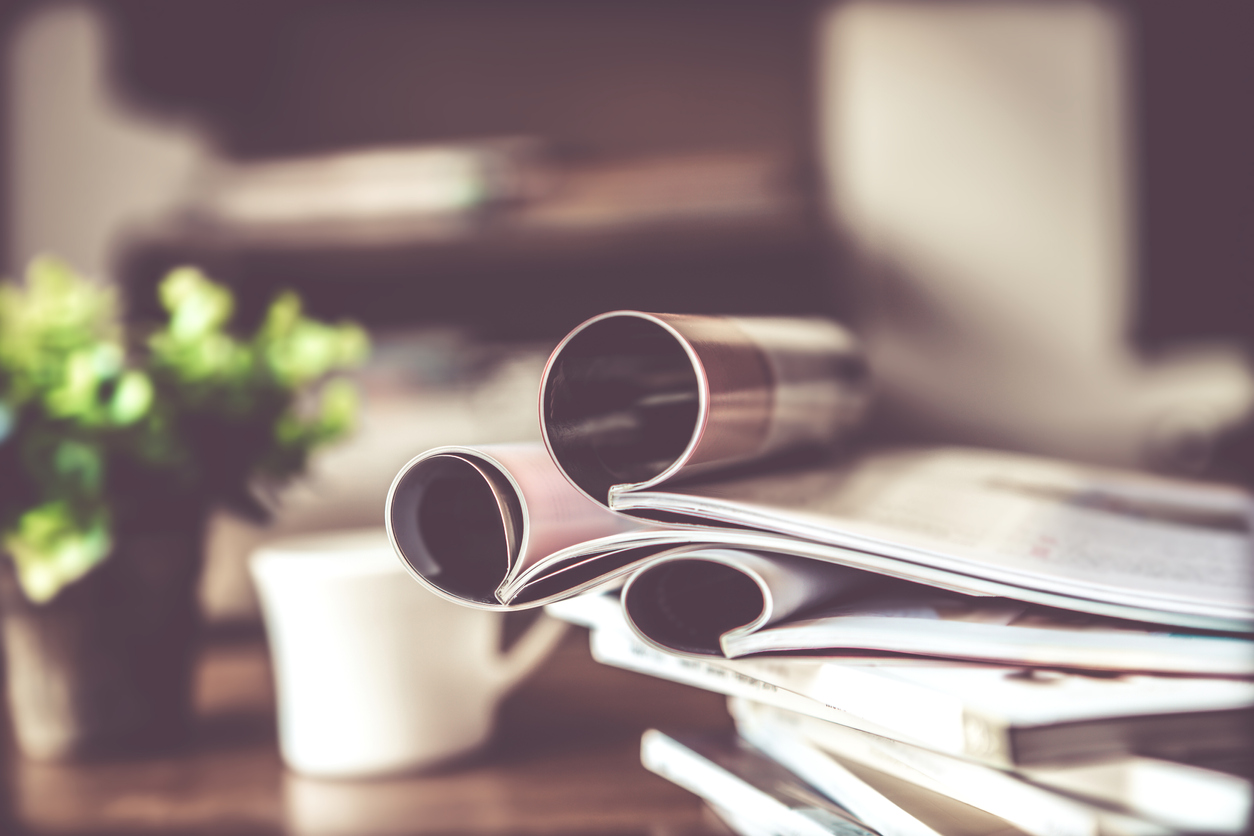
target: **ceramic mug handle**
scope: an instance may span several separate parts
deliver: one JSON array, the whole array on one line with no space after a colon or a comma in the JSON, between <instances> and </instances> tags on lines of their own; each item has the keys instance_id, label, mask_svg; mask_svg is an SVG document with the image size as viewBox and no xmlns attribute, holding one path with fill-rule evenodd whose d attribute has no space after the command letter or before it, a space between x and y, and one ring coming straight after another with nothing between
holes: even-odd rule
<instances>
[{"instance_id":1,"label":"ceramic mug handle","mask_svg":"<svg viewBox=\"0 0 1254 836\"><path fill-rule=\"evenodd\" d=\"M509 688L529 673L548 656L566 631L569 624L546 614L542 614L514 644L511 648L499 657L497 670L498 686L503 689Z\"/></svg>"}]
</instances>

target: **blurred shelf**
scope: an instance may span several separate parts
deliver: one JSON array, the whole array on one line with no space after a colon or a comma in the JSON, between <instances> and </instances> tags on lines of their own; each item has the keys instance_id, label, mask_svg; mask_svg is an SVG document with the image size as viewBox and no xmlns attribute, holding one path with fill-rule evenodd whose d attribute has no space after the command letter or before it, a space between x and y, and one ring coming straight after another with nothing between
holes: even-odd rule
<instances>
[{"instance_id":1,"label":"blurred shelf","mask_svg":"<svg viewBox=\"0 0 1254 836\"><path fill-rule=\"evenodd\" d=\"M488 204L462 212L344 216L334 221L313 211L301 221L297 197L280 192L258 205L282 204L291 215L280 222L251 222L194 202L161 222L131 231L117 273L126 279L132 314L142 319L158 313L153 288L168 268L195 262L235 288L245 314L258 311L279 287L295 287L320 316L352 316L369 324L390 325L436 322L466 324L499 338L559 337L586 317L614 308L721 313L832 312L833 294L826 258L829 245L810 185L797 166L770 154L712 155L556 167L556 173L535 175L551 182L548 193L512 203Z\"/></svg>"},{"instance_id":2,"label":"blurred shelf","mask_svg":"<svg viewBox=\"0 0 1254 836\"><path fill-rule=\"evenodd\" d=\"M277 748L268 652L260 636L209 643L201 658L197 695L200 717L194 743L183 753L128 761L67 766L26 763L8 754L11 798L19 833L81 835L289 834L296 836L443 834L613 834L617 836L711 836L727 833L705 813L701 801L640 767L639 734L649 726L714 729L731 727L722 698L712 694L596 664L588 655L586 631L573 630L552 658L503 705L496 737L485 751L435 771L366 781L317 781L285 772Z\"/></svg>"}]
</instances>

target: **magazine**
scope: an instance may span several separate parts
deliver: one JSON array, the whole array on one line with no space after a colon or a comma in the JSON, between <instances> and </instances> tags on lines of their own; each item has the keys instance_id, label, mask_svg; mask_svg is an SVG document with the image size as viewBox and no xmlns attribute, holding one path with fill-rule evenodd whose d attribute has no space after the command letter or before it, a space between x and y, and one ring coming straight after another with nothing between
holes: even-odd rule
<instances>
[{"instance_id":1,"label":"magazine","mask_svg":"<svg viewBox=\"0 0 1254 836\"><path fill-rule=\"evenodd\" d=\"M615 596L587 595L549 605L547 613L591 629L591 653L598 662L789 710L843 726L1000 767L1068 763L1126 756L1129 752L1175 760L1248 750L1248 733L1254 713L1254 682L1241 679L1134 675L1113 676L900 657L765 656L727 659L678 655L649 646L630 631Z\"/></svg>"},{"instance_id":2,"label":"magazine","mask_svg":"<svg viewBox=\"0 0 1254 836\"><path fill-rule=\"evenodd\" d=\"M539 394L544 445L445 447L423 453L401 469L389 492L386 521L394 546L414 577L438 593L474 606L505 609L540 605L605 584L664 560L668 577L680 579L693 600L720 595L705 631L715 636L751 623L758 629L839 600L849 601L877 577L889 577L969 596L994 597L1108 617L1212 631L1247 632L1254 626L1254 570L1250 564L1250 495L1238 489L1079 465L990 450L923 448L837 453L865 409L867 376L851 338L831 323L807 320L760 320L618 312L595 318L572 333L551 355Z\"/></svg>"},{"instance_id":3,"label":"magazine","mask_svg":"<svg viewBox=\"0 0 1254 836\"><path fill-rule=\"evenodd\" d=\"M948 551L935 544L927 553L907 544L917 539L903 522L895 541L882 533L874 544L864 534L881 526L871 516L897 512L890 497L867 503L867 513L832 517L825 535L803 510L768 511L766 502L722 500L721 523L666 523L633 516L588 501L560 473L539 444L436 448L415 458L399 473L389 493L387 523L394 545L413 575L436 592L468 604L503 609L537 606L590 589L664 558L690 561L694 582L723 585L725 575L750 574L736 565L777 563L769 621L778 621L856 589L877 574L968 595L1005 598L1110 617L1221 631L1247 631L1252 623L1248 529L1242 529L1248 497L1240 490L1141 477L1148 487L1171 487L1204 522L1134 517L1110 520L1124 512L1030 496L1011 496L1005 508L989 510L984 483L928 479L927 470L978 464L986 471L1024 472L1042 462L1017 455L951 448L872 453L818 473L824 481L840 480L856 492L862 479L878 480L885 491L914 492L920 529L940 521L939 504L951 505ZM697 494L758 487L787 478L802 487L816 472L795 472L692 487L672 497L671 518L704 505L712 521L718 503ZM952 531L965 515L974 527L981 519L1003 531L983 532L999 541L999 548L971 549L976 534ZM755 619L762 610L755 583L744 583ZM893 471L892 485L883 485L885 470Z\"/></svg>"},{"instance_id":4,"label":"magazine","mask_svg":"<svg viewBox=\"0 0 1254 836\"><path fill-rule=\"evenodd\" d=\"M902 780L853 763L852 768L815 750L815 762L785 762L774 755L774 748L764 748L729 733L664 733L652 728L642 737L641 758L645 767L700 796L733 823L740 834L872 833L884 836L1074 836L1097 836L1093 830L1084 828L1046 832L1016 827L1011 821L916 782ZM1172 836L1163 828L1108 829L1103 836ZM813 821L822 821L827 830L815 830ZM861 824L851 826L842 815Z\"/></svg>"},{"instance_id":5,"label":"magazine","mask_svg":"<svg viewBox=\"0 0 1254 836\"><path fill-rule=\"evenodd\" d=\"M769 622L770 607L763 607L758 618L718 634L707 611L669 590L678 583L672 573L652 581L665 570L665 558L633 575L622 593L632 628L647 642L672 652L735 658L763 653L813 652L902 654L1006 664L1059 668L1215 676L1254 676L1254 654L1249 641L1234 636L1171 632L1141 624L1031 605L1009 599L962 596L912 584L882 581L865 584L856 594L800 616ZM705 553L702 560L716 562L721 554ZM771 600L770 589L763 583L762 598ZM749 575L754 568L751 560L740 570Z\"/></svg>"},{"instance_id":6,"label":"magazine","mask_svg":"<svg viewBox=\"0 0 1254 836\"><path fill-rule=\"evenodd\" d=\"M1182 831L1193 833L1242 834L1250 820L1251 792L1249 782L1234 775L1154 759L1127 757L1011 772L982 765L763 704L733 698L728 702L740 735L801 775L826 774L829 758L879 771L954 798L1008 820L1025 831L1041 836ZM1190 799L1189 804L1179 804L1181 795ZM1156 787L1157 792L1147 791L1146 784Z\"/></svg>"},{"instance_id":7,"label":"magazine","mask_svg":"<svg viewBox=\"0 0 1254 836\"><path fill-rule=\"evenodd\" d=\"M641 761L646 768L701 797L751 832L805 836L879 836L851 813L730 732L707 734L666 733L651 728L641 738ZM933 831L925 836L938 836Z\"/></svg>"}]
</instances>

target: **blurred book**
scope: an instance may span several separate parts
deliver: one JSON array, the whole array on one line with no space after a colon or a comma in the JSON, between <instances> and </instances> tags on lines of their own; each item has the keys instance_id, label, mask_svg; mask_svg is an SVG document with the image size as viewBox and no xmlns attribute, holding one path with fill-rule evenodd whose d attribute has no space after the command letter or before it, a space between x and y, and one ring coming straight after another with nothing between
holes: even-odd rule
<instances>
[{"instance_id":1,"label":"blurred book","mask_svg":"<svg viewBox=\"0 0 1254 836\"><path fill-rule=\"evenodd\" d=\"M820 788L831 783L826 776L840 767L883 774L946 795L1012 822L1027 832L1044 836L1055 834L1140 834L1181 831L1191 833L1242 834L1251 813L1251 786L1238 776L1176 763L1133 756L1010 771L997 769L752 701L733 698L729 704L741 736Z\"/></svg>"},{"instance_id":2,"label":"blurred book","mask_svg":"<svg viewBox=\"0 0 1254 836\"><path fill-rule=\"evenodd\" d=\"M215 160L195 181L181 211L185 219L199 224L210 233L247 241L325 246L332 244L358 245L402 239L442 238L462 234L472 225L476 214L488 208L534 198L544 189L545 175L540 142L529 138L501 138L436 145L377 147L271 160L243 161Z\"/></svg>"},{"instance_id":3,"label":"blurred book","mask_svg":"<svg viewBox=\"0 0 1254 836\"><path fill-rule=\"evenodd\" d=\"M710 152L567 164L555 173L552 190L542 199L521 209L517 222L526 229L611 229L617 227L646 227L678 223L722 222L739 219L795 220L803 209L802 194L794 167L782 156L757 152Z\"/></svg>"},{"instance_id":4,"label":"blurred book","mask_svg":"<svg viewBox=\"0 0 1254 836\"><path fill-rule=\"evenodd\" d=\"M900 788L890 794L834 763L823 777L825 786L820 789L761 750L733 734L669 734L653 729L644 733L641 748L641 762L648 769L704 798L736 832L751 834L865 836L1023 836L1024 832L998 817L922 787Z\"/></svg>"},{"instance_id":5,"label":"blurred book","mask_svg":"<svg viewBox=\"0 0 1254 836\"><path fill-rule=\"evenodd\" d=\"M732 733L708 734L669 734L650 729L641 738L641 761L646 768L700 796L721 812L722 817L737 829L753 828L755 832L822 836L827 833L842 836L877 836L846 809L814 789L772 759L763 755Z\"/></svg>"},{"instance_id":6,"label":"blurred book","mask_svg":"<svg viewBox=\"0 0 1254 836\"><path fill-rule=\"evenodd\" d=\"M825 820L828 830L813 830L816 792L835 805L841 814L884 836L938 836L942 834L1028 834L1032 836L1169 836L1182 833L1239 836L1250 825L1251 789L1249 781L1233 774L1134 755L1012 769L994 767L751 699L729 699L739 736L647 732L641 744L644 766L704 798L735 833L849 833L848 823ZM794 821L798 805L809 813L801 823Z\"/></svg>"},{"instance_id":7,"label":"blurred book","mask_svg":"<svg viewBox=\"0 0 1254 836\"><path fill-rule=\"evenodd\" d=\"M248 161L213 159L191 182L178 213L182 221L197 225L204 234L232 239L238 244L330 247L445 240L487 233L540 239L560 233L612 233L734 223L797 225L806 205L795 169L784 156L767 152L714 152L601 159L563 158L535 137L497 137L439 144L372 147L312 155Z\"/></svg>"}]
</instances>

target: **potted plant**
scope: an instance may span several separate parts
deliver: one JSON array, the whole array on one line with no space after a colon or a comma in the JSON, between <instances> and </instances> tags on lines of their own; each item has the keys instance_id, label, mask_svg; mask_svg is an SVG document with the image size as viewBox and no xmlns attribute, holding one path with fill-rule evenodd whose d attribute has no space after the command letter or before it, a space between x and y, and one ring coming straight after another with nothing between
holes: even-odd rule
<instances>
[{"instance_id":1,"label":"potted plant","mask_svg":"<svg viewBox=\"0 0 1254 836\"><path fill-rule=\"evenodd\" d=\"M255 517L265 517L264 491L301 472L312 450L346 433L356 413L355 390L339 373L364 359L368 346L363 330L352 324L329 325L306 317L294 292L279 294L249 335L232 331L233 295L192 267L176 268L158 286L167 320L142 332L124 327L114 288L90 282L56 259L40 258L31 263L24 285L0 285L0 553L0 600L9 702L19 747L29 756L46 759L106 755L163 746L184 736L190 720L190 674L198 619L195 599L204 524L209 509L222 504Z\"/></svg>"}]
</instances>

